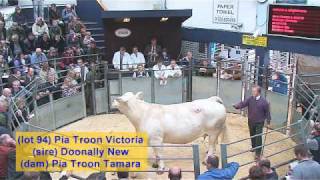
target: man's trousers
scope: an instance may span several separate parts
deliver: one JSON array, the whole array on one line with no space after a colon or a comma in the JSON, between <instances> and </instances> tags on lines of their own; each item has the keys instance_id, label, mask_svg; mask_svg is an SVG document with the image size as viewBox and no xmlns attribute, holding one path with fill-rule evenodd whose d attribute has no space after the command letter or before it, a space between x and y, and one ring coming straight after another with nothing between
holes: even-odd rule
<instances>
[{"instance_id":1,"label":"man's trousers","mask_svg":"<svg viewBox=\"0 0 320 180\"><path fill-rule=\"evenodd\" d=\"M250 119L248 123L249 128L250 136L255 136L255 135L263 133L263 128L264 124L263 122L259 123L254 123L250 122ZM254 148L258 147L262 145L262 136L260 136L262 135L251 138L251 142L252 148ZM261 153L262 148L261 147L256 149L255 148L256 155L260 155Z\"/></svg>"}]
</instances>

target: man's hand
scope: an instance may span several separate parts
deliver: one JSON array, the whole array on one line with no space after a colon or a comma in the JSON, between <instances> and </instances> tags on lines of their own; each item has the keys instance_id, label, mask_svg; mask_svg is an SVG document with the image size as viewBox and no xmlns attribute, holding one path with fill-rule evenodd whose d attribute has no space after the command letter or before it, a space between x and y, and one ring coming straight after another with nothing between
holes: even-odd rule
<instances>
[{"instance_id":1,"label":"man's hand","mask_svg":"<svg viewBox=\"0 0 320 180\"><path fill-rule=\"evenodd\" d=\"M232 107L236 109L238 109L236 104L232 104Z\"/></svg>"}]
</instances>

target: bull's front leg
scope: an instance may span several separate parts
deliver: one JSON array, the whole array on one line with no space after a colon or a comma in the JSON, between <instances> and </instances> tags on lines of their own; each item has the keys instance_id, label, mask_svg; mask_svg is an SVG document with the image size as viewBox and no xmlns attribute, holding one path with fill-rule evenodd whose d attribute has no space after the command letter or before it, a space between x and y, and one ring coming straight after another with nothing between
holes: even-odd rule
<instances>
[{"instance_id":1,"label":"bull's front leg","mask_svg":"<svg viewBox=\"0 0 320 180\"><path fill-rule=\"evenodd\" d=\"M215 154L216 150L216 146L218 138L218 136L216 135L209 135L209 144L208 151L207 155L209 156Z\"/></svg>"},{"instance_id":2,"label":"bull's front leg","mask_svg":"<svg viewBox=\"0 0 320 180\"><path fill-rule=\"evenodd\" d=\"M161 159L163 150L163 138L161 137L152 137L154 138L150 139L150 144L153 145L153 149L155 160L155 164L152 166L158 169L158 174L163 174L165 169L165 165L163 160Z\"/></svg>"},{"instance_id":3,"label":"bull's front leg","mask_svg":"<svg viewBox=\"0 0 320 180\"><path fill-rule=\"evenodd\" d=\"M203 164L206 164L207 157L211 155L214 155L216 151L216 147L218 140L218 136L219 138L220 131L214 130L216 131L211 132L208 134L209 138L208 143L209 144L207 154L205 157L204 162L203 160Z\"/></svg>"},{"instance_id":4,"label":"bull's front leg","mask_svg":"<svg viewBox=\"0 0 320 180\"><path fill-rule=\"evenodd\" d=\"M160 174L163 174L165 169L165 165L163 160L162 159L161 160L162 156L163 147L154 147L154 151L156 160L156 163L158 167L157 166L158 172L156 173Z\"/></svg>"}]
</instances>

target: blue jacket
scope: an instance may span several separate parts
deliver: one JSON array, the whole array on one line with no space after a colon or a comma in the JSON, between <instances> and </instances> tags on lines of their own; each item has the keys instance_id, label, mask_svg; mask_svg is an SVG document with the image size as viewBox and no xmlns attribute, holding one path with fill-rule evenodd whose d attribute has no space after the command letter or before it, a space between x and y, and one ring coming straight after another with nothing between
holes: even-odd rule
<instances>
[{"instance_id":1,"label":"blue jacket","mask_svg":"<svg viewBox=\"0 0 320 180\"><path fill-rule=\"evenodd\" d=\"M230 162L232 163L228 163L226 168L223 169L213 168L203 173L198 176L198 180L210 180L217 179L222 180L229 179L233 179L233 178L236 174L239 168L240 167L238 163L234 162Z\"/></svg>"}]
</instances>

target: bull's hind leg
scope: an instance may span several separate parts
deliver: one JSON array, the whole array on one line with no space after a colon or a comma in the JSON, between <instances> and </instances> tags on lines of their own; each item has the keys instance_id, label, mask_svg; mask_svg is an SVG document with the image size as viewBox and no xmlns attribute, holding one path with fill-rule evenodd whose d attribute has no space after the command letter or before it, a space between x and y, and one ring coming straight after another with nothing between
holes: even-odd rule
<instances>
[{"instance_id":1,"label":"bull's hind leg","mask_svg":"<svg viewBox=\"0 0 320 180\"><path fill-rule=\"evenodd\" d=\"M218 142L218 138L221 133L223 130L223 128L216 128L215 130L208 132L209 140L209 144L208 148L207 155L204 160L203 163L204 164L205 164L208 156L213 155L215 154L216 150L216 146Z\"/></svg>"},{"instance_id":2,"label":"bull's hind leg","mask_svg":"<svg viewBox=\"0 0 320 180\"><path fill-rule=\"evenodd\" d=\"M220 134L220 143L227 143L228 139L227 128L227 126L225 125L222 130Z\"/></svg>"},{"instance_id":3,"label":"bull's hind leg","mask_svg":"<svg viewBox=\"0 0 320 180\"><path fill-rule=\"evenodd\" d=\"M216 146L218 141L218 138L221 132L221 130L216 130L216 131L209 134L209 142L208 153L206 154L211 155L215 154L216 150Z\"/></svg>"}]
</instances>

